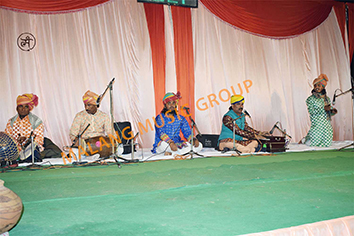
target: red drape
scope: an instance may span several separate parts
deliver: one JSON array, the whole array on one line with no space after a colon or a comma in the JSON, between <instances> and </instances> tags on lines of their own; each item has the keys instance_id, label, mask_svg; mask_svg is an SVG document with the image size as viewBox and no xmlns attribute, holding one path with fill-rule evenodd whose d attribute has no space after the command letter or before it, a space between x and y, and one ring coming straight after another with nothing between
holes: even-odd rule
<instances>
[{"instance_id":1,"label":"red drape","mask_svg":"<svg viewBox=\"0 0 354 236\"><path fill-rule=\"evenodd\" d=\"M353 60L354 50L354 3L346 3L348 7L348 15L349 23L348 28L349 34L348 32L349 44L349 48L351 61Z\"/></svg>"},{"instance_id":2,"label":"red drape","mask_svg":"<svg viewBox=\"0 0 354 236\"><path fill-rule=\"evenodd\" d=\"M4 7L9 8L14 10L30 12L41 13L59 13L69 11L75 11L91 7L110 1L111 0L0 0L0 7Z\"/></svg>"},{"instance_id":3,"label":"red drape","mask_svg":"<svg viewBox=\"0 0 354 236\"><path fill-rule=\"evenodd\" d=\"M159 4L144 3L146 18L149 31L152 56L153 76L154 80L155 99L155 103L156 113L159 114L163 107L162 99L165 94L165 71L166 61L165 38L165 33L164 14L163 5Z\"/></svg>"},{"instance_id":4,"label":"red drape","mask_svg":"<svg viewBox=\"0 0 354 236\"><path fill-rule=\"evenodd\" d=\"M224 21L234 26L252 33L260 35L280 38L298 35L313 29L323 22L328 16L331 10L334 1L324 0L300 1L279 0L257 1L248 1L226 0L219 1L211 0L200 0L208 10Z\"/></svg>"},{"instance_id":5,"label":"red drape","mask_svg":"<svg viewBox=\"0 0 354 236\"><path fill-rule=\"evenodd\" d=\"M349 56L352 62L354 50L354 22L354 18L353 20L354 14L354 3L345 3L339 2L335 4L334 3L334 8L339 26L341 30L343 41L344 42L345 42L345 38L346 12L346 6L348 9L348 18L349 20L347 28L348 33L349 51Z\"/></svg>"},{"instance_id":6,"label":"red drape","mask_svg":"<svg viewBox=\"0 0 354 236\"><path fill-rule=\"evenodd\" d=\"M182 98L179 105L188 105L190 109L193 118L195 113L194 104L194 92L195 94L194 88L195 84L194 73L194 62L193 41L192 30L191 9L182 7L177 7L173 6L172 9L173 29L174 35L174 46L175 56L176 70L177 86L177 90L181 92Z\"/></svg>"}]
</instances>

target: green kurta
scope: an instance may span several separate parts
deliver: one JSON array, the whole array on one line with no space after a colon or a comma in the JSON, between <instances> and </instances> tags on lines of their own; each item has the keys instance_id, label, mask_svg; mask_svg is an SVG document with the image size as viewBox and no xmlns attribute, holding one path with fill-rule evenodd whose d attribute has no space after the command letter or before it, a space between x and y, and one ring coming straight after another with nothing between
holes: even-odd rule
<instances>
[{"instance_id":1,"label":"green kurta","mask_svg":"<svg viewBox=\"0 0 354 236\"><path fill-rule=\"evenodd\" d=\"M325 102L325 98L320 98L312 95L307 98L306 102L308 110L310 116L311 124L310 130L305 138L305 144L310 146L325 147L331 146L332 141L333 137L333 129L331 125L330 115L324 110ZM330 103L330 100L327 96L327 102Z\"/></svg>"}]
</instances>

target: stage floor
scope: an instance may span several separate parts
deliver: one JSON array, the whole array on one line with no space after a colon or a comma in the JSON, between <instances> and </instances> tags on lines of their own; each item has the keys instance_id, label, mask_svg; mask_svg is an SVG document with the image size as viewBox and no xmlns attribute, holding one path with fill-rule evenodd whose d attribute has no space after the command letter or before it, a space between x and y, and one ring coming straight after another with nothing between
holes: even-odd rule
<instances>
[{"instance_id":1,"label":"stage floor","mask_svg":"<svg viewBox=\"0 0 354 236\"><path fill-rule=\"evenodd\" d=\"M308 224L354 215L354 152L353 148L340 151L334 150L299 150L301 146L291 144L288 152L271 155L215 156L208 158L199 158L183 160L148 161L123 165L119 169L114 163L102 164L95 166L86 165L82 167L68 164L54 167L47 166L42 168L18 168L2 173L1 177L5 182L5 186L17 193L23 201L24 209L23 215L17 226L9 232L11 236L84 235L180 235L238 235L255 233ZM333 149L337 149L351 142L334 143ZM348 226L354 233L354 224ZM207 155L207 149L202 152ZM314 235L328 235L319 233Z\"/></svg>"},{"instance_id":2,"label":"stage floor","mask_svg":"<svg viewBox=\"0 0 354 236\"><path fill-rule=\"evenodd\" d=\"M130 161L134 160L140 162L161 160L184 159L189 159L192 157L189 155L185 156L173 155L166 156L163 154L151 154L151 148L146 148L144 149L139 149L133 154L128 154L122 155L123 159L119 159L119 161L124 162L123 158L124 159ZM333 142L331 146L326 148L314 147L310 147L304 144L290 143L286 151L287 153L292 152L316 151L331 150L336 150L349 145L353 143L354 141L348 141L341 141ZM225 156L223 157L231 156L239 156L236 152L232 151L223 153L212 148L205 148L199 153L205 157ZM77 160L73 159L53 158L50 159L44 159L43 162L38 162L35 164L48 165L56 165L71 164ZM97 154L92 157L82 157L82 161L90 163L96 161L101 157ZM261 152L256 153L248 154L242 154L241 157L252 155L266 155L271 153ZM111 162L115 161L111 158L104 161ZM27 163L24 163L19 166L26 166L31 165ZM196 155L193 155L193 158L200 158ZM354 146L352 146L347 149L354 148Z\"/></svg>"}]
</instances>

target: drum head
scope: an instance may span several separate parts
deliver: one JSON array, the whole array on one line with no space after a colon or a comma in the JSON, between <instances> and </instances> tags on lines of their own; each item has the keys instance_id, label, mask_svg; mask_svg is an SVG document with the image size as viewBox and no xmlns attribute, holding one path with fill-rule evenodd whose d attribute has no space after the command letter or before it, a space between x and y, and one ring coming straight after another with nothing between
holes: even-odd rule
<instances>
[{"instance_id":1,"label":"drum head","mask_svg":"<svg viewBox=\"0 0 354 236\"><path fill-rule=\"evenodd\" d=\"M1 161L5 160L13 161L18 159L19 155L19 150L14 139L10 136L4 132L0 132L0 159Z\"/></svg>"}]
</instances>

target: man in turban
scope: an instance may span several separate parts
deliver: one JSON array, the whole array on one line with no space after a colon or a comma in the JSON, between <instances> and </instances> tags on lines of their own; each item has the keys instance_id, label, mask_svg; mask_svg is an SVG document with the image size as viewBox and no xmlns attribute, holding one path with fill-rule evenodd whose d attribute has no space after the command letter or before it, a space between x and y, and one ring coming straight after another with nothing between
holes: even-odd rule
<instances>
[{"instance_id":1,"label":"man in turban","mask_svg":"<svg viewBox=\"0 0 354 236\"><path fill-rule=\"evenodd\" d=\"M44 138L44 126L42 120L31 112L38 104L38 97L33 94L24 94L17 97L17 105L16 109L18 114L11 118L8 122L6 126L5 132L9 135L15 140L19 150L21 152L24 147L29 141L31 133L33 134L35 145L38 147L35 153L35 157L39 160L39 150L43 150ZM29 158L30 157L24 156L21 159Z\"/></svg>"},{"instance_id":2,"label":"man in turban","mask_svg":"<svg viewBox=\"0 0 354 236\"><path fill-rule=\"evenodd\" d=\"M236 149L242 153L254 153L259 144L257 140L264 138L262 135L267 135L267 132L261 132L256 130L249 126L245 119L245 114L243 113L244 101L244 97L240 95L232 95L230 101L231 105L228 112L223 116L221 133L219 137L219 150L232 150L233 146L233 120L235 120L235 145Z\"/></svg>"},{"instance_id":3,"label":"man in turban","mask_svg":"<svg viewBox=\"0 0 354 236\"><path fill-rule=\"evenodd\" d=\"M89 90L82 97L85 109L82 111L76 114L71 127L69 135L72 142L76 141L75 146L79 146L77 137L86 129L86 130L81 136L82 140L95 137L102 137L107 136L114 135L113 128L110 118L107 114L99 110L98 109L98 105L97 100L100 96ZM120 149L118 150L122 152L119 155L123 153Z\"/></svg>"},{"instance_id":4,"label":"man in turban","mask_svg":"<svg viewBox=\"0 0 354 236\"><path fill-rule=\"evenodd\" d=\"M155 128L155 141L153 145L152 153L165 153L165 155L178 154L183 154L188 153L191 149L191 143L193 137L194 149L195 152L199 152L202 148L202 144L195 138L192 135L191 129L185 117L178 113L178 101L182 98L179 91L177 94L169 92L164 96L163 101L164 107L160 114L156 117ZM182 140L180 136L181 131L183 135L188 142Z\"/></svg>"},{"instance_id":5,"label":"man in turban","mask_svg":"<svg viewBox=\"0 0 354 236\"><path fill-rule=\"evenodd\" d=\"M309 146L326 147L331 146L332 141L333 137L333 129L331 125L331 117L337 113L337 110L330 105L331 102L329 97L327 96L325 88L327 86L328 78L325 74L321 74L318 78L314 79L313 84L314 88L312 91L312 95L307 98L306 102L311 122L311 126L309 131L305 138L298 143L304 143Z\"/></svg>"}]
</instances>

